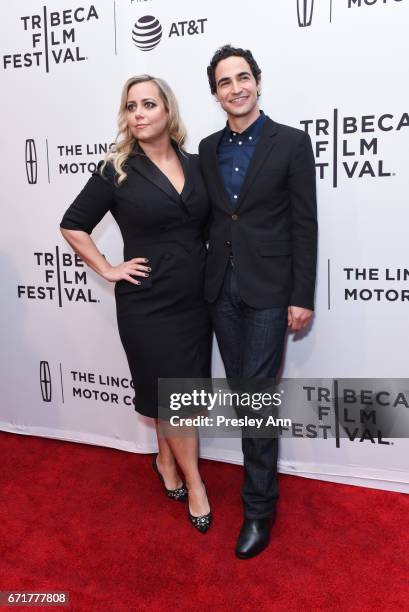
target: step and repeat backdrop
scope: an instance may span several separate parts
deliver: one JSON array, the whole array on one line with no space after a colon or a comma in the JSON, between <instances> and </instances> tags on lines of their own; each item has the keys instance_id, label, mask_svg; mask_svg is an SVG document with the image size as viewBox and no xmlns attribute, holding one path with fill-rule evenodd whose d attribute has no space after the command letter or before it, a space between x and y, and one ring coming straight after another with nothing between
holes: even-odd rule
<instances>
[{"instance_id":1,"label":"step and repeat backdrop","mask_svg":"<svg viewBox=\"0 0 409 612\"><path fill-rule=\"evenodd\" d=\"M317 294L314 324L305 336L289 336L282 376L314 380L306 398L326 406L326 413L339 410L338 391L352 385L352 378L366 381L355 386L356 400L364 398L368 410L379 405L409 409L407 362L409 285L408 226L409 88L405 68L409 50L409 0L226 0L222 2L178 0L21 1L0 6L2 170L1 277L1 430L106 446L133 452L153 452L156 447L152 423L135 413L130 375L117 330L113 287L85 266L64 241L59 231L60 219L114 139L121 87L129 76L147 73L166 79L177 95L189 135L187 150L196 152L200 139L223 126L226 118L209 91L205 69L215 49L226 43L251 49L262 70L261 108L274 120L306 130L311 135L316 159L320 232ZM318 439L303 422L292 437L281 440L280 471L309 477L409 492L409 441L404 437L388 437L380 430L365 433L351 425L345 434ZM122 240L112 216L107 215L92 234L100 250L114 264L122 262ZM241 463L240 439L204 438L201 447L202 457ZM225 375L216 345L213 356L213 376Z\"/></svg>"}]
</instances>

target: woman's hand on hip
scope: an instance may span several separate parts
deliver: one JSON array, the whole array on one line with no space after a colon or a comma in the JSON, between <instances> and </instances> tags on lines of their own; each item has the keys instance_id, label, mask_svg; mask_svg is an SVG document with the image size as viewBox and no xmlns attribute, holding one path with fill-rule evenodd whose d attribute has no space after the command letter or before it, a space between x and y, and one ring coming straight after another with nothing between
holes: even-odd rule
<instances>
[{"instance_id":1,"label":"woman's hand on hip","mask_svg":"<svg viewBox=\"0 0 409 612\"><path fill-rule=\"evenodd\" d=\"M106 280L113 282L121 280L126 280L134 284L139 285L140 281L133 278L135 276L148 277L151 269L148 265L148 259L141 257L137 257L122 263L116 266L112 266L102 274Z\"/></svg>"}]
</instances>

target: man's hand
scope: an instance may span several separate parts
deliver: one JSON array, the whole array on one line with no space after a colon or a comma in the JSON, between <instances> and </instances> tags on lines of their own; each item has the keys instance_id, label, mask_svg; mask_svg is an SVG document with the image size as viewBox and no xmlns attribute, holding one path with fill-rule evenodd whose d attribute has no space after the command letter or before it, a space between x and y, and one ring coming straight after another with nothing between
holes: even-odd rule
<instances>
[{"instance_id":1,"label":"man's hand","mask_svg":"<svg viewBox=\"0 0 409 612\"><path fill-rule=\"evenodd\" d=\"M309 324L312 318L313 312L312 310L295 306L288 306L288 326L292 332L296 332L306 328Z\"/></svg>"}]
</instances>

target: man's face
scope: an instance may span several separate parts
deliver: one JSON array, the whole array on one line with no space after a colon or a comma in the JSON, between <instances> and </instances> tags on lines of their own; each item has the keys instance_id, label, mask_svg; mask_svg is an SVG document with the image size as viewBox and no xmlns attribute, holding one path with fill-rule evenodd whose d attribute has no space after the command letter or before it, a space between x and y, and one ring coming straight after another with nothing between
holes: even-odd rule
<instances>
[{"instance_id":1,"label":"man's face","mask_svg":"<svg viewBox=\"0 0 409 612\"><path fill-rule=\"evenodd\" d=\"M257 104L257 98L258 86L247 61L241 57L232 56L218 62L215 72L216 88L216 97L227 114L238 117L247 115L252 111Z\"/></svg>"}]
</instances>

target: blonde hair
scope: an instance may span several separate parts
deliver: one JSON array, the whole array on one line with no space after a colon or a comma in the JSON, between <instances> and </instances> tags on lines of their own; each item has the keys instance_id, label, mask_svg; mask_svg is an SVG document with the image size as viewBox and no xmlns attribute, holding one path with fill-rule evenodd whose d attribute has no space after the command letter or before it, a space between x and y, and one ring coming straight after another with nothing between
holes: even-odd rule
<instances>
[{"instance_id":1,"label":"blonde hair","mask_svg":"<svg viewBox=\"0 0 409 612\"><path fill-rule=\"evenodd\" d=\"M177 100L169 85L162 79L145 74L129 78L124 85L121 96L120 107L118 114L118 130L115 142L111 148L106 154L100 170L101 174L107 163L111 162L118 176L117 181L119 185L126 179L127 175L123 168L123 166L131 153L137 141L133 135L127 124L127 102L129 89L134 85L145 82L154 82L158 88L159 93L168 114L168 131L170 139L174 141L180 149L183 145L186 138L186 130L180 116Z\"/></svg>"}]
</instances>

